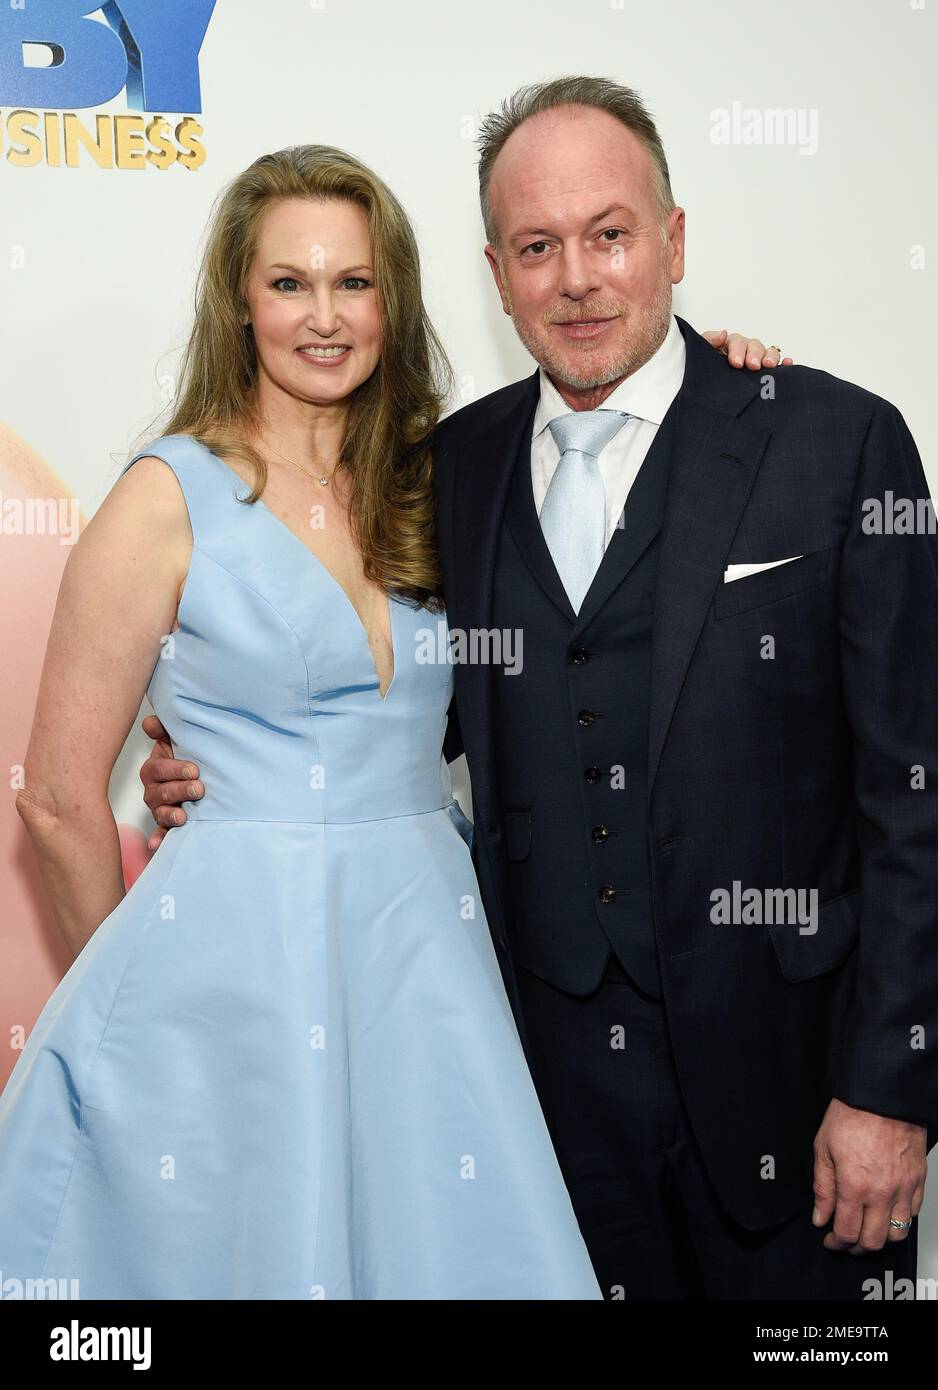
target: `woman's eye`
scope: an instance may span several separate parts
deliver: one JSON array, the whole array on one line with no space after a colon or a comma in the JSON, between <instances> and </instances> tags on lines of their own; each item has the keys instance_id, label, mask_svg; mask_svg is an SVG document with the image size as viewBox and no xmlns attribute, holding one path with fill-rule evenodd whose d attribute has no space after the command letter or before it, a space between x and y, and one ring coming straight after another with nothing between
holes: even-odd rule
<instances>
[{"instance_id":1,"label":"woman's eye","mask_svg":"<svg viewBox=\"0 0 938 1390\"><path fill-rule=\"evenodd\" d=\"M370 286L372 282L364 277L347 277L342 281L343 285L347 286L351 284L359 287L366 288Z\"/></svg>"},{"instance_id":2,"label":"woman's eye","mask_svg":"<svg viewBox=\"0 0 938 1390\"><path fill-rule=\"evenodd\" d=\"M298 286L298 281L291 277L282 277L274 282L272 287L277 288L285 284L289 285Z\"/></svg>"}]
</instances>

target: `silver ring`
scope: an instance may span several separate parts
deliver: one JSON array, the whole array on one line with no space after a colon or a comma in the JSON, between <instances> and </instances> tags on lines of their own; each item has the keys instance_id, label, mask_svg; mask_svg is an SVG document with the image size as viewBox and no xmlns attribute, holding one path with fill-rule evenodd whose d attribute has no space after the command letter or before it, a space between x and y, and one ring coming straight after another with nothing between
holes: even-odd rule
<instances>
[{"instance_id":1,"label":"silver ring","mask_svg":"<svg viewBox=\"0 0 938 1390\"><path fill-rule=\"evenodd\" d=\"M899 1221L891 1218L889 1224L893 1227L900 1230L909 1230L913 1222L911 1220L907 1221Z\"/></svg>"}]
</instances>

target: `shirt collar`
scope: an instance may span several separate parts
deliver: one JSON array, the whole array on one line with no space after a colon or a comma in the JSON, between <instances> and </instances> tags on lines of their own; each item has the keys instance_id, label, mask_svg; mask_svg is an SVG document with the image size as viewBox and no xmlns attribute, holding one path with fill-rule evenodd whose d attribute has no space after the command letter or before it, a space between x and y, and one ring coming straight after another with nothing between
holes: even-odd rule
<instances>
[{"instance_id":1,"label":"shirt collar","mask_svg":"<svg viewBox=\"0 0 938 1390\"><path fill-rule=\"evenodd\" d=\"M682 384L685 367L685 343L676 320L672 314L665 338L647 362L623 380L602 403L602 408L621 410L659 426ZM532 440L547 428L551 420L559 416L574 413L541 367L539 372L540 396L533 424Z\"/></svg>"}]
</instances>

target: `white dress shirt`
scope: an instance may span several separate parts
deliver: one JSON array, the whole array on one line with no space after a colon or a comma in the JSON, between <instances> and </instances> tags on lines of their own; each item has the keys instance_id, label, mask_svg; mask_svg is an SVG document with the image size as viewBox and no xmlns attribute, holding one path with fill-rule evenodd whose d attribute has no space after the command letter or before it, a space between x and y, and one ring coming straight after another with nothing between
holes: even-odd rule
<instances>
[{"instance_id":1,"label":"white dress shirt","mask_svg":"<svg viewBox=\"0 0 938 1390\"><path fill-rule=\"evenodd\" d=\"M657 430L682 383L685 369L685 343L676 320L672 315L666 336L650 359L618 385L602 403L602 408L622 410L637 418L629 419L601 452L598 462L605 489L606 547L612 538L632 485L655 437ZM546 492L560 458L560 452L549 427L550 421L558 416L574 413L557 390L542 367L540 371L540 397L534 420L531 447L532 481L536 511L540 514Z\"/></svg>"}]
</instances>

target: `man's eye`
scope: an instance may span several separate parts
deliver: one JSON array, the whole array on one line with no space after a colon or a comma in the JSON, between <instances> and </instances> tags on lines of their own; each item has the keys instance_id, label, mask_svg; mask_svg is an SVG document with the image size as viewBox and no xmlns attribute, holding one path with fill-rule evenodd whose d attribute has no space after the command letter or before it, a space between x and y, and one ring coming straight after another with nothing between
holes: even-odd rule
<instances>
[{"instance_id":1,"label":"man's eye","mask_svg":"<svg viewBox=\"0 0 938 1390\"><path fill-rule=\"evenodd\" d=\"M282 277L274 282L272 287L277 288L285 284L297 286L299 282L295 279L291 277ZM288 293L291 291L285 291Z\"/></svg>"},{"instance_id":2,"label":"man's eye","mask_svg":"<svg viewBox=\"0 0 938 1390\"><path fill-rule=\"evenodd\" d=\"M624 235L622 229L614 228L606 229L600 234L605 237L609 234L615 237L620 237Z\"/></svg>"}]
</instances>

